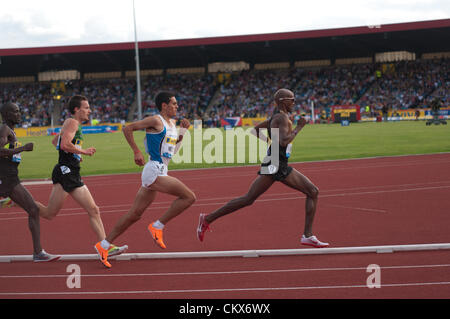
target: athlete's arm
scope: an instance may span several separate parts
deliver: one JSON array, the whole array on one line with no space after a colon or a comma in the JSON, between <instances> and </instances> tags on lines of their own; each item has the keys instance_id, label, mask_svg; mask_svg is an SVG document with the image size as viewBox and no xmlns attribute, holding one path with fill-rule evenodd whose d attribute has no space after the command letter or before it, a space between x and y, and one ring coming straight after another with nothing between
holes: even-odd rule
<instances>
[{"instance_id":1,"label":"athlete's arm","mask_svg":"<svg viewBox=\"0 0 450 319\"><path fill-rule=\"evenodd\" d=\"M182 119L180 123L179 135L177 140L174 152L175 155L181 147L181 143L183 139L183 137L185 133L190 126L190 124L189 120L185 119Z\"/></svg>"},{"instance_id":2,"label":"athlete's arm","mask_svg":"<svg viewBox=\"0 0 450 319\"><path fill-rule=\"evenodd\" d=\"M20 153L24 151L32 151L33 149L33 143L28 143L23 146L17 148L9 149L4 148L5 145L9 143L8 139L11 129L5 125L0 126L0 157L6 157L11 156L15 154Z\"/></svg>"},{"instance_id":3,"label":"athlete's arm","mask_svg":"<svg viewBox=\"0 0 450 319\"><path fill-rule=\"evenodd\" d=\"M163 129L163 125L159 117L155 116L150 116L138 121L134 122L123 127L122 131L124 135L126 140L133 151L134 155L135 163L140 166L145 165L145 160L142 153L139 148L135 142L133 132L139 130L146 130L158 132Z\"/></svg>"},{"instance_id":4,"label":"athlete's arm","mask_svg":"<svg viewBox=\"0 0 450 319\"><path fill-rule=\"evenodd\" d=\"M56 148L58 140L59 136L59 134L58 134L52 139L52 143Z\"/></svg>"},{"instance_id":5,"label":"athlete's arm","mask_svg":"<svg viewBox=\"0 0 450 319\"><path fill-rule=\"evenodd\" d=\"M269 119L264 121L256 125L250 132L250 133L254 135L265 142L269 141L268 140L268 139L265 135L260 132L260 129L264 128L268 128Z\"/></svg>"},{"instance_id":6,"label":"athlete's arm","mask_svg":"<svg viewBox=\"0 0 450 319\"><path fill-rule=\"evenodd\" d=\"M190 126L190 124L189 120L188 120L184 118L184 119L181 120L180 123L179 138L178 136L177 144L181 142L185 133Z\"/></svg>"},{"instance_id":7,"label":"athlete's arm","mask_svg":"<svg viewBox=\"0 0 450 319\"><path fill-rule=\"evenodd\" d=\"M96 152L96 148L92 147L85 149L79 148L75 146L72 142L78 129L79 122L74 119L70 118L65 121L61 130L60 136L61 138L60 145L60 149L70 153L77 154L81 154L91 156Z\"/></svg>"},{"instance_id":8,"label":"athlete's arm","mask_svg":"<svg viewBox=\"0 0 450 319\"><path fill-rule=\"evenodd\" d=\"M293 141L296 136L305 125L307 121L303 118L300 118L296 127L294 130L290 131L290 127L289 118L285 115L281 114L277 114L274 118L272 122L272 128L279 128L279 142L280 146L285 147Z\"/></svg>"}]
</instances>

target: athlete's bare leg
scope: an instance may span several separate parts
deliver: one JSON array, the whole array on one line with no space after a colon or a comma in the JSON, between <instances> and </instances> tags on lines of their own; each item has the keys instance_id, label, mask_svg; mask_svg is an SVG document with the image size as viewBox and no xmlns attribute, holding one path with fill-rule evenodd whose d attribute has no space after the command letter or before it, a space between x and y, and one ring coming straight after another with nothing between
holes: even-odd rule
<instances>
[{"instance_id":1,"label":"athlete's bare leg","mask_svg":"<svg viewBox=\"0 0 450 319\"><path fill-rule=\"evenodd\" d=\"M308 178L296 170L294 168L282 183L294 189L298 190L306 195L305 210L305 217L304 234L306 238L312 235L312 227L317 206L319 190Z\"/></svg>"},{"instance_id":2,"label":"athlete's bare leg","mask_svg":"<svg viewBox=\"0 0 450 319\"><path fill-rule=\"evenodd\" d=\"M17 184L12 191L9 196L14 202L25 210L28 214L28 225L32 236L33 248L35 255L39 254L42 250L40 239L40 230L39 209L36 204L32 196L25 187L21 184Z\"/></svg>"},{"instance_id":3,"label":"athlete's bare leg","mask_svg":"<svg viewBox=\"0 0 450 319\"><path fill-rule=\"evenodd\" d=\"M50 220L54 218L59 212L63 206L65 200L68 194L62 187L60 184L54 184L48 202L48 206L44 206L41 202L35 202L39 208L39 215L43 218Z\"/></svg>"},{"instance_id":4,"label":"athlete's bare leg","mask_svg":"<svg viewBox=\"0 0 450 319\"><path fill-rule=\"evenodd\" d=\"M86 210L89 216L91 227L97 236L100 241L106 238L106 236L103 224L101 218L100 211L93 198L89 190L86 185L81 186L69 193L72 197L80 206Z\"/></svg>"},{"instance_id":5,"label":"athlete's bare leg","mask_svg":"<svg viewBox=\"0 0 450 319\"><path fill-rule=\"evenodd\" d=\"M165 225L172 219L191 206L195 202L196 198L195 194L189 189L186 185L176 178L169 176L158 176L154 183L148 189L155 191L177 196L179 198L175 199L169 208L159 219L160 222Z\"/></svg>"},{"instance_id":6,"label":"athlete's bare leg","mask_svg":"<svg viewBox=\"0 0 450 319\"><path fill-rule=\"evenodd\" d=\"M250 187L248 193L240 197L233 199L223 206L215 211L209 214L205 218L207 223L211 223L218 218L231 213L251 204L262 194L270 188L275 181L269 176L263 175L259 175L254 181Z\"/></svg>"},{"instance_id":7,"label":"athlete's bare leg","mask_svg":"<svg viewBox=\"0 0 450 319\"><path fill-rule=\"evenodd\" d=\"M113 243L115 239L123 233L133 224L139 220L146 209L152 203L156 196L157 192L144 187L141 187L137 193L133 204L128 213L122 216L115 225L111 232L107 235L106 239L109 243Z\"/></svg>"}]
</instances>

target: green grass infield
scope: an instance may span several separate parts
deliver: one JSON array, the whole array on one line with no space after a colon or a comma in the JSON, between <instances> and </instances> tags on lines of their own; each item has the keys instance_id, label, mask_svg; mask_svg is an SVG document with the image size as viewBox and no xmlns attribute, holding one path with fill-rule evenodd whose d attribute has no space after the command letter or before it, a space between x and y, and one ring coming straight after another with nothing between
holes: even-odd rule
<instances>
[{"instance_id":1,"label":"green grass infield","mask_svg":"<svg viewBox=\"0 0 450 319\"><path fill-rule=\"evenodd\" d=\"M402 122L362 123L352 123L348 126L342 126L338 124L307 124L294 141L290 162L300 162L385 156L450 152L450 125L436 125L426 126L424 121L400 121ZM231 144L231 139L227 139L227 132L222 129L202 130L200 135L194 136L192 129L184 142L188 144L179 151L178 160L173 159L168 169L206 168L211 167L254 165L260 163L261 157L254 154L264 153L267 147L265 143L257 143L255 136L247 137L239 142L237 136ZM93 175L139 172L143 169L134 164L133 153L121 132L98 134L85 134L83 148L93 146L98 150L93 157L84 156L81 172L82 176ZM19 175L22 180L33 179L50 178L52 170L57 161L58 154L51 142L52 136L24 137L18 139L23 143L34 142L34 151L22 153L22 162L19 167ZM144 132L135 132L135 139L144 154ZM249 128L240 128L241 132L248 133ZM250 146L251 142L258 146L257 150Z\"/></svg>"}]
</instances>

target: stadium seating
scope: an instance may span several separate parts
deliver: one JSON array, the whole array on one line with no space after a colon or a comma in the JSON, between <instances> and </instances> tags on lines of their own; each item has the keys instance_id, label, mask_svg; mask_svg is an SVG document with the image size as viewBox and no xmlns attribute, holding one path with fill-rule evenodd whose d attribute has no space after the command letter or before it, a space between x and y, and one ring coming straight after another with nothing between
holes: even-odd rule
<instances>
[{"instance_id":1,"label":"stadium seating","mask_svg":"<svg viewBox=\"0 0 450 319\"><path fill-rule=\"evenodd\" d=\"M231 116L251 117L268 116L273 110L272 94L279 88L284 87L292 89L296 94L296 112L310 112L311 101L320 112L334 105L357 104L363 107L370 106L373 113L379 111L386 105L391 110L427 107L433 99L439 98L444 106L448 106L449 96L448 90L449 84L448 74L449 58L394 62L382 64L376 63L364 63L348 65L335 65L310 68L298 67L283 69L268 69L233 72L225 83L219 83L217 74L180 74L150 75L142 79L142 106L143 116L157 113L153 99L158 90L171 90L177 94L180 116L192 119L203 119L207 126L215 126L221 118ZM87 96L93 111L92 117L102 122L113 122L129 121L137 119L137 112L135 99L136 85L134 78L75 80L66 83L66 90L59 101L54 99L55 94L51 89L51 83L47 82L0 84L0 104L10 101L18 103L22 110L23 123L28 126L50 126L51 115L56 105L60 102L62 114L55 125L61 124L70 115L64 105L71 94L81 94Z\"/></svg>"}]
</instances>

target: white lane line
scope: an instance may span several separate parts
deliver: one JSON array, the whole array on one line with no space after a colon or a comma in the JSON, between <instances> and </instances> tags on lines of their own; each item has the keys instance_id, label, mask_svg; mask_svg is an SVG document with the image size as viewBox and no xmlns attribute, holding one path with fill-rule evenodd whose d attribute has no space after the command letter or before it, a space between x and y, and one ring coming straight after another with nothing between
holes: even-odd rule
<instances>
[{"instance_id":1,"label":"white lane line","mask_svg":"<svg viewBox=\"0 0 450 319\"><path fill-rule=\"evenodd\" d=\"M247 270L225 271L192 272L177 272L155 273L133 273L111 274L81 274L80 277L126 277L167 276L186 276L209 275L229 275L252 274L280 273L299 272L331 271L343 271L366 270L368 267L336 267L332 268L311 268L289 269L279 269L257 270ZM50 274L46 275L32 274L26 275L0 275L0 279L11 279L34 278L67 278L68 274ZM384 270L393 269L414 269L433 268L450 267L450 264L435 264L433 265L411 265L389 266L380 266L380 269Z\"/></svg>"},{"instance_id":2,"label":"white lane line","mask_svg":"<svg viewBox=\"0 0 450 319\"><path fill-rule=\"evenodd\" d=\"M161 294L184 293L194 293L217 292L240 292L263 291L312 290L329 289L346 289L363 288L368 289L366 285L336 285L334 286L306 286L284 287L260 287L238 288L222 288L200 289L149 290L115 291L88 291L84 292L72 291L48 292L1 292L0 296L19 296L32 295L36 296L43 295L110 295L114 294L118 295L133 294ZM393 283L387 284L385 283L381 284L381 288L394 287L428 286L435 285L450 285L450 282L443 281L445 282L429 282L407 283Z\"/></svg>"},{"instance_id":3,"label":"white lane line","mask_svg":"<svg viewBox=\"0 0 450 319\"><path fill-rule=\"evenodd\" d=\"M368 208L358 207L354 207L339 205L329 204L325 204L321 203L321 206L331 207L348 209L351 210L358 210L371 212L382 213L387 213L387 210L372 209Z\"/></svg>"}]
</instances>

